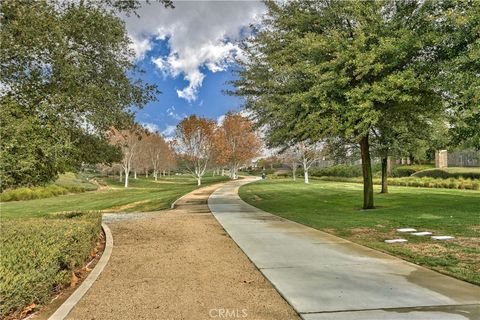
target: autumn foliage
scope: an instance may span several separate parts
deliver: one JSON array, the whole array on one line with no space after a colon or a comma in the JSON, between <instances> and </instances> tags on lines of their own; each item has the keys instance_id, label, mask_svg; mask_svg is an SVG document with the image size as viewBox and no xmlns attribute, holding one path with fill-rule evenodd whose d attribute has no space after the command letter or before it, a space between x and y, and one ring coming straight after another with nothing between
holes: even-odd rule
<instances>
[{"instance_id":1,"label":"autumn foliage","mask_svg":"<svg viewBox=\"0 0 480 320\"><path fill-rule=\"evenodd\" d=\"M219 140L218 145L221 149L218 157L226 164L227 164L230 170L230 177L236 180L239 167L251 160L255 157L260 155L261 146L261 142L255 131L253 130L252 123L249 119L237 113L227 113L218 134Z\"/></svg>"}]
</instances>

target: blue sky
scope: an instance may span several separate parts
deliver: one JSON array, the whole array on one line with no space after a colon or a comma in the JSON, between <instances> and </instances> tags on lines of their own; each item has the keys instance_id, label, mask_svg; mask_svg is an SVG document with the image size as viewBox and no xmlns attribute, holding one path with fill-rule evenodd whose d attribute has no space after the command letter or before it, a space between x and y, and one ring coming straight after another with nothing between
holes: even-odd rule
<instances>
[{"instance_id":1,"label":"blue sky","mask_svg":"<svg viewBox=\"0 0 480 320\"><path fill-rule=\"evenodd\" d=\"M237 42L248 33L248 25L256 22L264 11L262 2L246 1L198 1L196 2L176 2L173 10L166 9L157 4L146 5L139 10L140 17L124 17L129 34L132 39L137 58L137 64L146 72L141 76L147 82L156 84L163 93L158 96L158 100L137 111L136 117L138 122L151 129L160 131L166 136L171 136L177 123L187 115L196 114L217 120L228 111L241 109L242 98L225 95L222 91L229 88L226 82L233 79L232 69L234 59L242 54Z\"/></svg>"}]
</instances>

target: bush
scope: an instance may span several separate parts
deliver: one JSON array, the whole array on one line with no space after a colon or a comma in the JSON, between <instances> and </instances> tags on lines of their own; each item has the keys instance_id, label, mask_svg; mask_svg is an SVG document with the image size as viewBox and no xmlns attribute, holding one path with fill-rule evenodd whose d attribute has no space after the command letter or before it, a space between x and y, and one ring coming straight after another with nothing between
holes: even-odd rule
<instances>
[{"instance_id":1,"label":"bush","mask_svg":"<svg viewBox=\"0 0 480 320\"><path fill-rule=\"evenodd\" d=\"M437 188L462 189L476 190L480 190L480 182L475 180L469 179L437 179L426 177L421 178L413 177L403 177L401 178L388 178L388 184L394 186L407 186L414 187ZM317 180L343 182L363 183L362 178L335 177L331 177L323 176L325 177L314 178ZM373 183L377 185L381 185L381 179L373 178Z\"/></svg>"},{"instance_id":2,"label":"bush","mask_svg":"<svg viewBox=\"0 0 480 320\"><path fill-rule=\"evenodd\" d=\"M30 200L34 199L47 198L70 193L75 193L86 192L85 188L78 186L59 186L54 184L43 187L20 188L16 189L8 190L0 194L0 201L4 202L13 201Z\"/></svg>"},{"instance_id":3,"label":"bush","mask_svg":"<svg viewBox=\"0 0 480 320\"><path fill-rule=\"evenodd\" d=\"M331 176L340 177L348 177L346 178L361 177L362 175L362 165L338 165L334 166L321 168L312 168L308 171L310 176L315 177L322 177L326 176L331 177ZM381 172L381 165L375 163L372 167L372 172L374 175ZM299 175L303 175L303 169L300 169L297 171Z\"/></svg>"},{"instance_id":4,"label":"bush","mask_svg":"<svg viewBox=\"0 0 480 320\"><path fill-rule=\"evenodd\" d=\"M2 231L0 235L1 254L0 259L0 318L4 318L8 315L18 315L27 305L46 303L53 292L70 283L72 272L82 266L90 256L99 236L102 215L95 213L87 214L61 215L48 218L33 218L25 220L14 219L2 221Z\"/></svg>"},{"instance_id":5,"label":"bush","mask_svg":"<svg viewBox=\"0 0 480 320\"><path fill-rule=\"evenodd\" d=\"M450 172L445 170L439 169L428 169L430 170L426 170L420 171L415 173L414 176L419 177L425 177L440 178L444 179L453 178L457 178L457 179L461 178L480 179L480 172L473 172L475 171L470 172L466 171L467 172Z\"/></svg>"},{"instance_id":6,"label":"bush","mask_svg":"<svg viewBox=\"0 0 480 320\"><path fill-rule=\"evenodd\" d=\"M431 165L399 165L401 166L396 166L393 168L391 173L392 177L407 177L412 175L417 172L431 168Z\"/></svg>"},{"instance_id":7,"label":"bush","mask_svg":"<svg viewBox=\"0 0 480 320\"><path fill-rule=\"evenodd\" d=\"M243 171L241 172L245 172L251 175L257 176L261 176L263 172L264 173L267 175L269 175L274 174L275 170L273 169L264 169L266 170L260 169L255 169L253 170L249 170Z\"/></svg>"}]
</instances>

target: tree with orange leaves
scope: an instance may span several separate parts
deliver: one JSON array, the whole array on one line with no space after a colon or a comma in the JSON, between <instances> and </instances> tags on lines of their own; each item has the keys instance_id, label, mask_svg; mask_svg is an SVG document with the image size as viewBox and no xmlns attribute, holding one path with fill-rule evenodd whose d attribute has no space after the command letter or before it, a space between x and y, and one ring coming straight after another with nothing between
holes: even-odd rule
<instances>
[{"instance_id":1,"label":"tree with orange leaves","mask_svg":"<svg viewBox=\"0 0 480 320\"><path fill-rule=\"evenodd\" d=\"M253 129L253 124L248 118L236 113L229 112L225 116L223 123L220 129L224 140L223 146L224 150L224 156L230 169L230 177L233 179L237 179L237 174L239 167L260 154L261 142L257 134Z\"/></svg>"},{"instance_id":2,"label":"tree with orange leaves","mask_svg":"<svg viewBox=\"0 0 480 320\"><path fill-rule=\"evenodd\" d=\"M211 120L193 115L182 120L177 126L175 143L179 157L187 169L197 180L198 185L201 185L201 180L211 160L213 151L215 126L215 122Z\"/></svg>"}]
</instances>

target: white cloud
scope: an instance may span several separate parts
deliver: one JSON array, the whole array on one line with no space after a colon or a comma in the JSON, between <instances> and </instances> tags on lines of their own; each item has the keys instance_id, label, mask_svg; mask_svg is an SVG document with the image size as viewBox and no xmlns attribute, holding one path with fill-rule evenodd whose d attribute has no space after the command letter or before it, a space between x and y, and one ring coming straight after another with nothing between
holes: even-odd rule
<instances>
[{"instance_id":1,"label":"white cloud","mask_svg":"<svg viewBox=\"0 0 480 320\"><path fill-rule=\"evenodd\" d=\"M172 118L176 120L181 120L187 117L188 116L184 113L180 114L176 113L175 107L173 106L171 106L171 107L167 109L167 114Z\"/></svg>"},{"instance_id":2,"label":"white cloud","mask_svg":"<svg viewBox=\"0 0 480 320\"><path fill-rule=\"evenodd\" d=\"M151 132L153 133L155 132L159 132L160 130L159 126L157 124L151 123L142 123L141 125L146 129Z\"/></svg>"},{"instance_id":3,"label":"white cloud","mask_svg":"<svg viewBox=\"0 0 480 320\"><path fill-rule=\"evenodd\" d=\"M132 47L134 51L137 58L138 59L143 59L144 56L147 51L151 50L152 47L149 39L138 39L134 37L132 37Z\"/></svg>"},{"instance_id":4,"label":"white cloud","mask_svg":"<svg viewBox=\"0 0 480 320\"><path fill-rule=\"evenodd\" d=\"M219 126L223 125L223 123L225 119L225 115L222 115L218 117L217 120L217 125Z\"/></svg>"},{"instance_id":5,"label":"white cloud","mask_svg":"<svg viewBox=\"0 0 480 320\"><path fill-rule=\"evenodd\" d=\"M201 70L202 66L213 72L219 72L225 70L234 57L241 54L241 50L235 42L239 39L243 28L256 21L265 10L264 3L255 1L177 1L174 9L166 9L157 3L145 5L138 11L140 18L133 16L126 18L127 28L134 43L134 49L138 57L142 58L148 50L152 48L151 39L167 39L171 51L167 57L156 57L152 60L164 76L176 77L181 76L189 82L187 87L177 90L178 96L189 101L194 101L205 77Z\"/></svg>"},{"instance_id":6,"label":"white cloud","mask_svg":"<svg viewBox=\"0 0 480 320\"><path fill-rule=\"evenodd\" d=\"M160 133L166 137L170 137L175 133L176 127L175 125L170 125L166 127L167 128Z\"/></svg>"}]
</instances>

